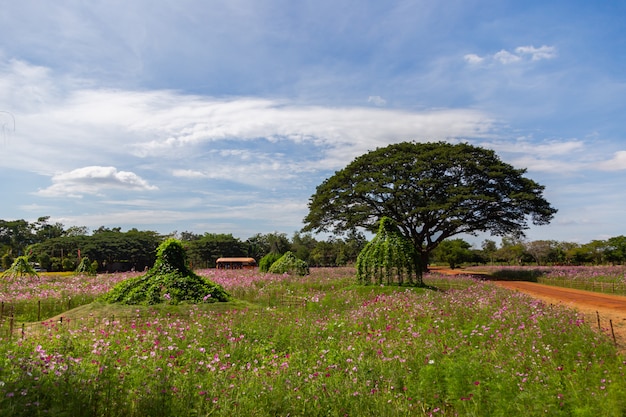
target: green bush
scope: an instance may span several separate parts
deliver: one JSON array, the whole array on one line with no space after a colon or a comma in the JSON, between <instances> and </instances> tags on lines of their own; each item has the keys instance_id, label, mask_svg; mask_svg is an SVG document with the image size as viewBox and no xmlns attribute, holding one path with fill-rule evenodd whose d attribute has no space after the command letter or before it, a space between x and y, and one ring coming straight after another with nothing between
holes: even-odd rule
<instances>
[{"instance_id":1,"label":"green bush","mask_svg":"<svg viewBox=\"0 0 626 417\"><path fill-rule=\"evenodd\" d=\"M16 277L20 277L26 275L33 277L39 277L33 266L31 265L27 256L19 256L14 260L12 264L2 275L2 277L9 277L13 278Z\"/></svg>"},{"instance_id":2,"label":"green bush","mask_svg":"<svg viewBox=\"0 0 626 417\"><path fill-rule=\"evenodd\" d=\"M401 235L392 219L384 217L380 220L379 229L376 235L363 249L359 254L356 262L357 274L357 280L362 284L395 284L422 285L422 277L419 262L419 255L410 241Z\"/></svg>"},{"instance_id":3,"label":"green bush","mask_svg":"<svg viewBox=\"0 0 626 417\"><path fill-rule=\"evenodd\" d=\"M77 274L90 275L96 275L97 268L98 266L97 261L91 262L90 262L89 258L85 256L81 260L75 271Z\"/></svg>"},{"instance_id":4,"label":"green bush","mask_svg":"<svg viewBox=\"0 0 626 417\"><path fill-rule=\"evenodd\" d=\"M282 257L282 254L271 252L264 256L259 262L259 271L262 272L268 272L271 266L278 260Z\"/></svg>"},{"instance_id":5,"label":"green bush","mask_svg":"<svg viewBox=\"0 0 626 417\"><path fill-rule=\"evenodd\" d=\"M304 261L299 259L291 252L286 252L282 257L272 264L268 272L272 273L281 274L287 273L288 274L294 274L302 276L309 274L309 268L308 264Z\"/></svg>"},{"instance_id":6,"label":"green bush","mask_svg":"<svg viewBox=\"0 0 626 417\"><path fill-rule=\"evenodd\" d=\"M227 301L231 298L221 286L195 274L187 265L187 260L185 250L180 241L173 239L168 239L160 245L157 251L157 259L154 266L144 275L125 280L116 285L111 291L102 297L102 301L114 303L151 305L163 303L177 304L183 302L189 302L193 303Z\"/></svg>"}]
</instances>

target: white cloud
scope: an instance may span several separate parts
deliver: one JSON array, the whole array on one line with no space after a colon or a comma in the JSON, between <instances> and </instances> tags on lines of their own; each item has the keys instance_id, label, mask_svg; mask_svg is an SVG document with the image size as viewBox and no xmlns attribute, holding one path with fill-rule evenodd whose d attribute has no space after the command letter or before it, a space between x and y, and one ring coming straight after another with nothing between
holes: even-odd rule
<instances>
[{"instance_id":1,"label":"white cloud","mask_svg":"<svg viewBox=\"0 0 626 417\"><path fill-rule=\"evenodd\" d=\"M531 46L520 46L515 48L513 52L503 49L491 55L484 56L480 56L476 54L468 54L464 55L464 60L471 65L478 65L478 64L495 62L503 65L507 65L525 62L529 60L532 61L537 61L547 59L554 59L557 55L557 49L553 46L548 46L544 45L538 48L530 45Z\"/></svg>"},{"instance_id":2,"label":"white cloud","mask_svg":"<svg viewBox=\"0 0 626 417\"><path fill-rule=\"evenodd\" d=\"M377 106L382 106L386 105L387 101L383 98L380 96L369 96L367 101Z\"/></svg>"},{"instance_id":3,"label":"white cloud","mask_svg":"<svg viewBox=\"0 0 626 417\"><path fill-rule=\"evenodd\" d=\"M52 179L53 184L49 187L38 192L39 195L46 196L67 196L78 197L84 194L92 194L97 195L101 194L103 190L113 188L137 191L155 191L157 187L151 185L146 181L134 173L126 171L119 171L114 167L92 166L87 166L70 171L54 175Z\"/></svg>"},{"instance_id":4,"label":"white cloud","mask_svg":"<svg viewBox=\"0 0 626 417\"><path fill-rule=\"evenodd\" d=\"M532 60L535 61L543 59L551 59L556 57L556 47L544 45L536 49L534 46L521 46L516 48L515 50L518 54L523 55L530 55Z\"/></svg>"},{"instance_id":5,"label":"white cloud","mask_svg":"<svg viewBox=\"0 0 626 417\"><path fill-rule=\"evenodd\" d=\"M464 57L465 61L469 63L470 64L479 64L483 62L484 60L484 58L479 56L480 55L472 54L465 54Z\"/></svg>"},{"instance_id":6,"label":"white cloud","mask_svg":"<svg viewBox=\"0 0 626 417\"><path fill-rule=\"evenodd\" d=\"M503 64L509 64L521 61L521 57L510 52L505 50L502 50L493 55L493 58Z\"/></svg>"},{"instance_id":7,"label":"white cloud","mask_svg":"<svg viewBox=\"0 0 626 417\"><path fill-rule=\"evenodd\" d=\"M626 151L619 151L614 154L612 159L602 162L598 163L597 166L598 169L604 171L611 171L626 170Z\"/></svg>"}]
</instances>

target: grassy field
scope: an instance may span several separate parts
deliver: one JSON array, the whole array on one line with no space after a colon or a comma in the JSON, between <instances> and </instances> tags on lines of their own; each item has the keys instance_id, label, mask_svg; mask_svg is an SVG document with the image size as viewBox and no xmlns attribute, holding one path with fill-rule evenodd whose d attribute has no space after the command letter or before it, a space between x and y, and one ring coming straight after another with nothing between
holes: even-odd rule
<instances>
[{"instance_id":1,"label":"grassy field","mask_svg":"<svg viewBox=\"0 0 626 417\"><path fill-rule=\"evenodd\" d=\"M121 306L90 302L35 323L24 323L14 318L14 333L0 335L0 416L197 416L220 415L271 416L508 416L512 415L617 416L626 413L625 362L607 337L593 331L574 311L544 304L518 293L512 293L485 282L463 277L424 276L429 288L356 286L353 268L314 269L308 277L262 274L255 271L198 271L228 289L235 302L193 305ZM124 277L109 275L96 277L91 285L81 286L91 278L58 277L59 287L66 281L63 298L96 297ZM39 282L13 284L12 297L24 304L24 317L31 317L37 308L36 285L53 285L43 276ZM7 293L8 282L2 284L0 296Z\"/></svg>"}]
</instances>

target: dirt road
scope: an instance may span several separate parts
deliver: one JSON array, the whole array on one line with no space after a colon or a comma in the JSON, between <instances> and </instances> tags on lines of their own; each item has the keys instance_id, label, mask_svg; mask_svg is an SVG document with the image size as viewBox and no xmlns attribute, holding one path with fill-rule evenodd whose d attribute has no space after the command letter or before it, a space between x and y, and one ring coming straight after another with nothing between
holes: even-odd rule
<instances>
[{"instance_id":1,"label":"dirt road","mask_svg":"<svg viewBox=\"0 0 626 417\"><path fill-rule=\"evenodd\" d=\"M561 305L575 309L585 315L585 322L598 329L598 316L600 320L600 326L612 339L611 322L617 343L622 352L626 352L626 297L552 286L522 281L494 281L495 284L505 288L525 293L550 304Z\"/></svg>"}]
</instances>

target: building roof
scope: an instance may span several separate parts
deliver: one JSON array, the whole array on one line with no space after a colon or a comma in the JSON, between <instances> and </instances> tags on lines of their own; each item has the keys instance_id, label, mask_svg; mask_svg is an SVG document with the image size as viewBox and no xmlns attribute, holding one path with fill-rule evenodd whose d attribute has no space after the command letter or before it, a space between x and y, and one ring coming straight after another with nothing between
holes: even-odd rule
<instances>
[{"instance_id":1,"label":"building roof","mask_svg":"<svg viewBox=\"0 0 626 417\"><path fill-rule=\"evenodd\" d=\"M239 262L252 263L256 263L255 259L254 258L246 257L226 257L224 258L218 258L216 262L218 263L223 262Z\"/></svg>"}]
</instances>

